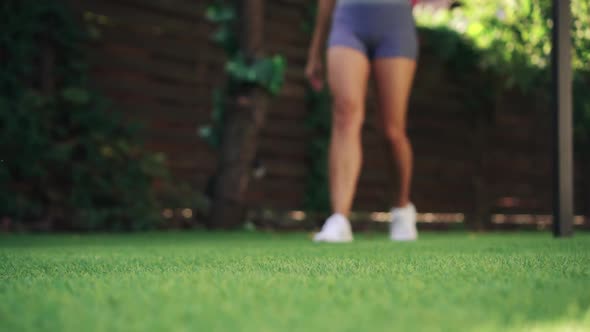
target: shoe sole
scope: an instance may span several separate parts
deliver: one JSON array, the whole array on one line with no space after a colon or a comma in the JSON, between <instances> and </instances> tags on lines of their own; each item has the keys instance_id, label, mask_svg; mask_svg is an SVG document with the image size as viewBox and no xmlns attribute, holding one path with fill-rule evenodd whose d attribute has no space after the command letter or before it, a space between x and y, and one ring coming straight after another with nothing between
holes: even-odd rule
<instances>
[{"instance_id":1,"label":"shoe sole","mask_svg":"<svg viewBox=\"0 0 590 332\"><path fill-rule=\"evenodd\" d=\"M393 241L400 242L408 242L415 241L417 240L417 236L413 237L393 237L389 238Z\"/></svg>"},{"instance_id":2,"label":"shoe sole","mask_svg":"<svg viewBox=\"0 0 590 332\"><path fill-rule=\"evenodd\" d=\"M410 234L398 235L396 235L390 234L390 239L393 241L414 241L418 239L418 233L416 229L414 229Z\"/></svg>"},{"instance_id":3,"label":"shoe sole","mask_svg":"<svg viewBox=\"0 0 590 332\"><path fill-rule=\"evenodd\" d=\"M346 243L353 242L353 240L354 240L352 236L348 237L348 236L342 239L315 239L315 237L313 238L313 242L318 243Z\"/></svg>"}]
</instances>

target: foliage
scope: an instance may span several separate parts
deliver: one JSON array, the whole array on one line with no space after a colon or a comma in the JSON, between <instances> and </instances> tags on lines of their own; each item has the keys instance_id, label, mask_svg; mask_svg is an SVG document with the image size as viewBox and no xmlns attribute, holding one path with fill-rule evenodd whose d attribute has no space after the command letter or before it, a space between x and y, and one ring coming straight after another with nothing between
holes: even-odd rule
<instances>
[{"instance_id":1,"label":"foliage","mask_svg":"<svg viewBox=\"0 0 590 332\"><path fill-rule=\"evenodd\" d=\"M530 92L548 89L551 81L550 70L551 56L552 16L551 0L504 0L500 1L471 0L462 2L462 6L452 11L434 14L418 10L417 20L421 26L433 29L450 29L471 42L479 55L478 66L483 70L489 70L493 72L502 88L516 87ZM572 35L574 79L574 105L577 143L586 145L590 143L590 96L586 92L590 76L588 65L590 61L590 3L585 0L572 0ZM451 52L453 41L440 41L441 52Z\"/></svg>"},{"instance_id":2,"label":"foliage","mask_svg":"<svg viewBox=\"0 0 590 332\"><path fill-rule=\"evenodd\" d=\"M522 88L530 88L537 79L540 72L536 69L547 66L551 44L550 31L546 21L550 18L549 1L532 1L528 0L487 2L478 0L465 1L462 6L452 11L445 13L443 20L431 20L426 16L418 15L420 24L433 27L443 25L451 28L469 39L477 49L486 51L481 53L479 64L483 69L490 69L496 72L500 76L505 77L507 86L517 85Z\"/></svg>"},{"instance_id":3,"label":"foliage","mask_svg":"<svg viewBox=\"0 0 590 332\"><path fill-rule=\"evenodd\" d=\"M275 95L279 93L283 83L283 79L285 64L284 58L280 56L275 56L271 58L258 59L249 65L243 57L238 55L228 62L226 66L226 71L232 79L241 82L251 84L255 84L262 87L273 95Z\"/></svg>"},{"instance_id":4,"label":"foliage","mask_svg":"<svg viewBox=\"0 0 590 332\"><path fill-rule=\"evenodd\" d=\"M225 53L231 56L237 54L239 51L239 45L237 36L235 32L235 23L237 18L236 7L221 0L215 0L207 7L205 15L210 22L218 24L218 28L211 37L213 41L214 41L224 49Z\"/></svg>"},{"instance_id":5,"label":"foliage","mask_svg":"<svg viewBox=\"0 0 590 332\"><path fill-rule=\"evenodd\" d=\"M237 15L235 5L232 1L215 0L207 7L205 15L209 21L218 25L217 29L210 38L225 51L228 60L225 66L225 71L228 75L228 80L223 88L216 89L213 93L213 101L212 124L199 129L200 136L212 146L216 148L220 146L225 120L226 100L234 95L242 86L259 86L272 95L278 95L283 85L286 62L284 58L278 55L268 58L259 58L252 61L246 58L240 48L236 31Z\"/></svg>"},{"instance_id":6,"label":"foliage","mask_svg":"<svg viewBox=\"0 0 590 332\"><path fill-rule=\"evenodd\" d=\"M308 86L307 91L306 98L308 113L306 119L306 125L310 132L310 139L308 143L308 168L304 203L304 207L307 211L325 213L329 213L331 208L329 188L328 160L331 130L331 96L329 90L325 85L322 90L317 91ZM307 7L307 20L304 21L301 27L302 31L310 36L313 32L317 11L317 7L312 5Z\"/></svg>"},{"instance_id":7,"label":"foliage","mask_svg":"<svg viewBox=\"0 0 590 332\"><path fill-rule=\"evenodd\" d=\"M529 94L530 98L549 95L550 79L549 65L551 61L551 0L503 0L499 1L465 0L460 7L451 11L430 12L426 7L418 6L415 11L423 48L420 52L431 54L442 60L457 84L471 88L462 101L471 105L474 112L470 114L475 124L480 119L490 119L495 98L507 90L515 88ZM590 94L586 93L590 82L590 3L584 0L572 0L573 17L572 32L574 76L574 101L576 136L579 151L589 155L590 149ZM307 209L325 211L329 206L327 195L327 159L329 136L330 103L325 91L317 93L310 90L308 98L310 102L308 119L313 135L309 150L311 156L306 201ZM308 18L302 26L305 32L312 33L315 11L315 7L310 7Z\"/></svg>"},{"instance_id":8,"label":"foliage","mask_svg":"<svg viewBox=\"0 0 590 332\"><path fill-rule=\"evenodd\" d=\"M329 189L328 159L331 128L331 97L327 88L317 92L308 87L307 97L308 113L306 120L306 124L310 131L311 139L308 146L308 158L309 166L307 174L304 206L306 210L316 212L328 213L331 207Z\"/></svg>"},{"instance_id":9,"label":"foliage","mask_svg":"<svg viewBox=\"0 0 590 332\"><path fill-rule=\"evenodd\" d=\"M0 184L4 189L0 194L0 216L9 217L17 222L30 223L48 220L58 229L96 229L129 230L153 227L159 221L156 197L152 185L155 180L167 178L164 155L146 152L138 136L138 126L129 125L120 118L119 114L111 111L111 105L88 85L87 63L84 58L83 43L88 37L62 2L46 0L8 0L0 4L0 56L2 65L0 69Z\"/></svg>"}]
</instances>

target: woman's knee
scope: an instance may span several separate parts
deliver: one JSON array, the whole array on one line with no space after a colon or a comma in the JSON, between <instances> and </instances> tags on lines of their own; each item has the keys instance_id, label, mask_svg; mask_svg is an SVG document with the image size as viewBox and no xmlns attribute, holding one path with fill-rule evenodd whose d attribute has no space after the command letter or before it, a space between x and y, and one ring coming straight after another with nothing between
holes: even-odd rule
<instances>
[{"instance_id":1,"label":"woman's knee","mask_svg":"<svg viewBox=\"0 0 590 332\"><path fill-rule=\"evenodd\" d=\"M407 133L405 128L398 125L390 125L385 128L385 134L387 139L393 144L403 144L409 141L407 134Z\"/></svg>"},{"instance_id":2,"label":"woman's knee","mask_svg":"<svg viewBox=\"0 0 590 332\"><path fill-rule=\"evenodd\" d=\"M334 97L333 126L335 130L348 133L359 132L361 131L364 115L363 107L364 105L362 99L358 98L354 98L346 96Z\"/></svg>"}]
</instances>

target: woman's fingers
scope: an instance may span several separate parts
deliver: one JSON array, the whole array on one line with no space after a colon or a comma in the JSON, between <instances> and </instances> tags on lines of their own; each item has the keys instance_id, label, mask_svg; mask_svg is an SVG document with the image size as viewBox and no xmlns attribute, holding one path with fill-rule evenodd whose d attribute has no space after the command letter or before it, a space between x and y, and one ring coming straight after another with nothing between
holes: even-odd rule
<instances>
[{"instance_id":1,"label":"woman's fingers","mask_svg":"<svg viewBox=\"0 0 590 332\"><path fill-rule=\"evenodd\" d=\"M323 87L324 82L323 73L323 69L320 63L314 60L310 60L305 73L308 80L311 86L315 91L320 91Z\"/></svg>"}]
</instances>

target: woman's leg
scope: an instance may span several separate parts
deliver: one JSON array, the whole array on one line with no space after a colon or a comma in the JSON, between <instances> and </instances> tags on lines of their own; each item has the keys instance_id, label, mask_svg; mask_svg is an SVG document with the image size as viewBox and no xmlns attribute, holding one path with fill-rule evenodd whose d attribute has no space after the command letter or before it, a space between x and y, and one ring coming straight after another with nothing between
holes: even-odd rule
<instances>
[{"instance_id":1,"label":"woman's leg","mask_svg":"<svg viewBox=\"0 0 590 332\"><path fill-rule=\"evenodd\" d=\"M367 83L370 69L370 65L366 55L355 49L335 46L328 49L328 81L333 99L333 109L332 130L329 160L330 186L331 201L333 212L347 216L350 212L362 163L361 138L361 131L364 120Z\"/></svg>"},{"instance_id":2,"label":"woman's leg","mask_svg":"<svg viewBox=\"0 0 590 332\"><path fill-rule=\"evenodd\" d=\"M393 202L393 207L406 207L410 202L410 190L412 174L413 160L412 148L406 132L406 121L408 108L408 104L415 73L416 65L416 61L411 58L380 58L375 60L372 65L377 85L379 106L385 133L391 148L392 153L395 161L400 185L397 198Z\"/></svg>"}]
</instances>

